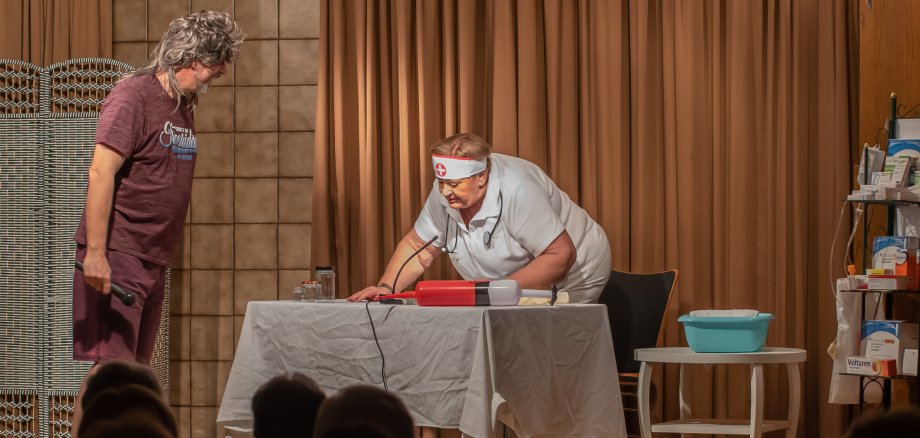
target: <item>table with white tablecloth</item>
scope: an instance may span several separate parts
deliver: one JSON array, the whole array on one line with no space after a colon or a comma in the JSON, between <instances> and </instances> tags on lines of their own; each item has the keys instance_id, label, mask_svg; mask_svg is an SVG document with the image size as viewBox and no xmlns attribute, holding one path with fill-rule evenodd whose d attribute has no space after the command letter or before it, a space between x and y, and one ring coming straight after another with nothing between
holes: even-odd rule
<instances>
[{"instance_id":1,"label":"table with white tablecloth","mask_svg":"<svg viewBox=\"0 0 920 438\"><path fill-rule=\"evenodd\" d=\"M384 358L387 386L404 401L417 425L460 429L466 436L495 437L502 422L522 437L592 437L625 436L623 409L606 309L604 305L578 304L547 306L477 307L433 307L339 302L328 303L274 301L249 303L217 420L219 424L245 426L251 422L251 398L260 385L279 373L299 371L315 379L329 394L352 384L369 384L382 387L381 365ZM373 338L375 329L383 359ZM373 320L373 331L367 312Z\"/></svg>"}]
</instances>

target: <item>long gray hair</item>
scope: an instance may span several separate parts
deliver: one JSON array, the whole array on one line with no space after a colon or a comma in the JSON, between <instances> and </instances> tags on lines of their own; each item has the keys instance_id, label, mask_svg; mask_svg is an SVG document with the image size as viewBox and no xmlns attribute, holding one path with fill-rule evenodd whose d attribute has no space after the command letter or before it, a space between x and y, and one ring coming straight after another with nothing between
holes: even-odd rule
<instances>
[{"instance_id":1,"label":"long gray hair","mask_svg":"<svg viewBox=\"0 0 920 438\"><path fill-rule=\"evenodd\" d=\"M151 53L151 58L142 66L125 77L151 74L166 73L172 94L180 103L184 101L185 105L193 109L197 104L198 92L184 92L179 86L175 70L192 66L196 61L208 66L231 62L239 56L240 47L245 36L238 25L228 13L204 10L172 21L160 41Z\"/></svg>"}]
</instances>

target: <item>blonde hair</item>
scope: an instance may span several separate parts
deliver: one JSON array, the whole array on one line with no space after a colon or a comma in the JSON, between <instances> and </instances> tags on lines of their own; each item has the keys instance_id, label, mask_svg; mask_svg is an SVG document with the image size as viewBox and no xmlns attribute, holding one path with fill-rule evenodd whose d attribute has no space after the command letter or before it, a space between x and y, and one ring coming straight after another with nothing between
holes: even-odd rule
<instances>
[{"instance_id":1,"label":"blonde hair","mask_svg":"<svg viewBox=\"0 0 920 438\"><path fill-rule=\"evenodd\" d=\"M491 153L492 146L483 139L475 134L465 133L459 133L446 138L436 143L430 147L430 153L432 154L470 158L478 160L487 158Z\"/></svg>"}]
</instances>

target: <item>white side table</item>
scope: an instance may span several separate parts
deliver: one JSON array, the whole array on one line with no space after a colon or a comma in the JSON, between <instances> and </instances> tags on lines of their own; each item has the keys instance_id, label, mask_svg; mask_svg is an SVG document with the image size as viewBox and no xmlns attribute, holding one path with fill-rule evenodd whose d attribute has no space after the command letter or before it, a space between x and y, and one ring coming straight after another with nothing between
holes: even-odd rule
<instances>
[{"instance_id":1,"label":"white side table","mask_svg":"<svg viewBox=\"0 0 920 438\"><path fill-rule=\"evenodd\" d=\"M790 438L796 435L801 396L799 364L806 361L806 351L801 349L764 347L760 352L746 353L696 353L687 347L659 348L637 349L634 354L636 360L641 361L638 398L641 434L643 438L651 438L652 432L671 433L746 435L753 437L761 437L763 433L778 430L787 429L786 437ZM751 366L751 417L749 421L741 420L699 419L691 418L691 411L684 393L684 368L686 364L747 364ZM649 393L652 370L652 363L680 363L679 395L680 413L680 420L655 424L650 423ZM770 363L786 363L789 387L788 420L763 420L763 372L762 365Z\"/></svg>"}]
</instances>

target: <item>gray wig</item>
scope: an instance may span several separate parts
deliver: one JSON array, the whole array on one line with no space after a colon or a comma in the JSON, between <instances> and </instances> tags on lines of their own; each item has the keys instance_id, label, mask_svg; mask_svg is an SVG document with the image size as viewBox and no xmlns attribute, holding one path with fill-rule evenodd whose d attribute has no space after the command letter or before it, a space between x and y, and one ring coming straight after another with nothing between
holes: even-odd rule
<instances>
[{"instance_id":1,"label":"gray wig","mask_svg":"<svg viewBox=\"0 0 920 438\"><path fill-rule=\"evenodd\" d=\"M192 109L197 105L198 97L197 92L187 93L180 88L176 76L176 70L189 67L196 61L208 66L231 62L239 56L240 47L245 36L238 25L227 12L204 11L204 10L172 21L160 41L151 53L151 58L142 66L126 77L150 74L167 73L171 95L184 98L184 103Z\"/></svg>"}]
</instances>

